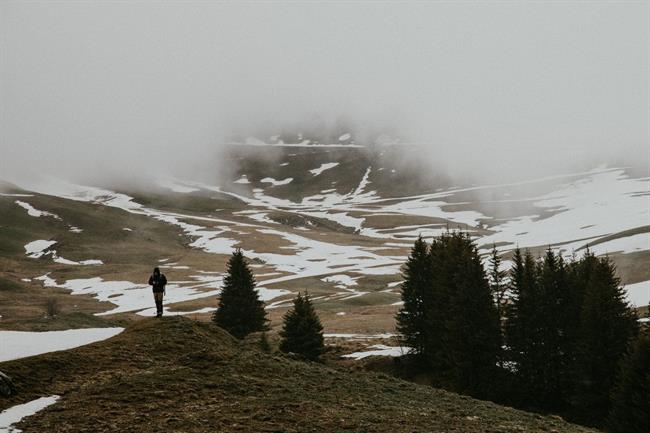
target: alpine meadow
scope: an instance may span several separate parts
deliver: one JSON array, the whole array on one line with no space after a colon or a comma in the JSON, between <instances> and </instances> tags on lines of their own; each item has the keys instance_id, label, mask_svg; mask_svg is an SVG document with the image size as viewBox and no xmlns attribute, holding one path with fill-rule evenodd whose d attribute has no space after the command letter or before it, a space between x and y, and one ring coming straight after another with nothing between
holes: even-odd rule
<instances>
[{"instance_id":1,"label":"alpine meadow","mask_svg":"<svg viewBox=\"0 0 650 433\"><path fill-rule=\"evenodd\" d=\"M473 2L371 1L363 2L309 1L28 1L0 1L0 432L146 432L571 433L650 433L650 4L646 2L497 1Z\"/></svg>"}]
</instances>

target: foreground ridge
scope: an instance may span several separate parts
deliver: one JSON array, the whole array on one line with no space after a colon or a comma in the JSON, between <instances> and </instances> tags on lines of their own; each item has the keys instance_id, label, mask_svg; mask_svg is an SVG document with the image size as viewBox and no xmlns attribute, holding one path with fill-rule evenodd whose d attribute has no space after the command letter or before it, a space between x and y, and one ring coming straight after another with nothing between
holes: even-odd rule
<instances>
[{"instance_id":1,"label":"foreground ridge","mask_svg":"<svg viewBox=\"0 0 650 433\"><path fill-rule=\"evenodd\" d=\"M398 431L475 432L510 432L529 431L586 432L591 430L567 423L557 417L540 416L378 374L361 373L332 368L321 364L295 361L282 356L262 353L250 341L239 342L213 324L201 323L177 316L157 320L147 319L133 323L121 334L108 340L68 351L50 353L0 364L1 369L15 378L18 395L0 402L0 410L46 395L61 395L59 402L16 425L27 433L31 431L69 432L74 431L131 431L150 432L164 430L191 432L234 431L332 432L337 431L390 432Z\"/></svg>"}]
</instances>

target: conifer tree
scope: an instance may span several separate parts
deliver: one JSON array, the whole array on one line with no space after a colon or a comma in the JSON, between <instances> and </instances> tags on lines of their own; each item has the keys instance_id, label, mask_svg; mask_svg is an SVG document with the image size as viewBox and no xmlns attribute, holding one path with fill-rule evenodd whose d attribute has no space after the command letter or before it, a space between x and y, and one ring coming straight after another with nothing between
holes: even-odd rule
<instances>
[{"instance_id":1,"label":"conifer tree","mask_svg":"<svg viewBox=\"0 0 650 433\"><path fill-rule=\"evenodd\" d=\"M566 336L565 317L567 308L564 301L565 294L569 289L564 261L549 248L540 264L536 264L527 256L525 260L527 294L519 305L521 312L526 318L520 321L522 328L519 332L523 337L518 374L532 400L533 405L548 409L562 409L566 402L566 378L569 371L565 361L569 355L564 352L566 346L563 340ZM531 267L536 267L536 278L531 280Z\"/></svg>"},{"instance_id":2,"label":"conifer tree","mask_svg":"<svg viewBox=\"0 0 650 433\"><path fill-rule=\"evenodd\" d=\"M647 433L650 429L650 336L649 332L643 332L637 339L630 354L623 359L614 390L612 394L611 410L607 422L609 433Z\"/></svg>"},{"instance_id":3,"label":"conifer tree","mask_svg":"<svg viewBox=\"0 0 650 433\"><path fill-rule=\"evenodd\" d=\"M490 286L495 302L499 319L501 322L505 317L505 307L507 287L506 280L507 272L500 269L502 260L494 244L489 259L489 278Z\"/></svg>"},{"instance_id":4,"label":"conifer tree","mask_svg":"<svg viewBox=\"0 0 650 433\"><path fill-rule=\"evenodd\" d=\"M572 402L576 418L583 422L596 422L603 419L609 411L610 394L615 381L618 366L627 349L629 343L635 336L638 331L637 317L625 300L625 295L614 265L608 257L598 258L588 251L575 267L575 271L578 275L578 279L584 286L584 295L581 309L576 361L573 374L574 384L574 397Z\"/></svg>"},{"instance_id":5,"label":"conifer tree","mask_svg":"<svg viewBox=\"0 0 650 433\"><path fill-rule=\"evenodd\" d=\"M280 333L282 340L279 348L284 352L294 353L310 360L317 360L322 353L324 348L323 329L319 318L307 293L303 296L299 293L295 299L293 308L286 313L284 317L283 329Z\"/></svg>"},{"instance_id":6,"label":"conifer tree","mask_svg":"<svg viewBox=\"0 0 650 433\"><path fill-rule=\"evenodd\" d=\"M538 323L539 315L538 265L532 255L528 250L522 255L518 247L513 256L514 265L511 271L511 303L508 309L508 321L506 327L506 340L508 347L509 358L514 364L517 378L521 386L526 390L525 395L532 395L535 383L535 377L537 373L538 357L537 350L540 340Z\"/></svg>"},{"instance_id":7,"label":"conifer tree","mask_svg":"<svg viewBox=\"0 0 650 433\"><path fill-rule=\"evenodd\" d=\"M509 272L509 280L508 289L510 294L509 301L505 310L505 315L506 319L504 329L504 337L506 348L505 358L516 366L520 361L518 356L522 348L521 322L521 317L520 307L522 292L524 289L524 258L518 246L514 251L512 260L513 264Z\"/></svg>"},{"instance_id":8,"label":"conifer tree","mask_svg":"<svg viewBox=\"0 0 650 433\"><path fill-rule=\"evenodd\" d=\"M418 355L426 355L427 318L428 314L425 303L425 298L431 294L431 266L427 243L422 238L418 237L405 264L402 269L402 276L404 280L401 286L401 294L403 305L396 316L397 328L407 346L412 347Z\"/></svg>"},{"instance_id":9,"label":"conifer tree","mask_svg":"<svg viewBox=\"0 0 650 433\"><path fill-rule=\"evenodd\" d=\"M480 396L486 394L487 382L493 377L500 345L500 333L497 313L483 264L476 247L467 234L456 232L448 232L434 239L430 247L420 238L416 241L403 271L405 281L401 288L404 306L397 315L398 329L403 335L406 343L416 349L426 364L441 382L458 390Z\"/></svg>"},{"instance_id":10,"label":"conifer tree","mask_svg":"<svg viewBox=\"0 0 650 433\"><path fill-rule=\"evenodd\" d=\"M575 347L575 343L569 336L575 328L571 329L567 325L569 319L574 320L576 316L569 318L568 314L573 308L569 305L570 291L565 264L561 256L555 253L549 248L546 253L541 264L539 279L539 310L538 325L540 329L539 354L536 381L539 400L543 407L554 409L562 408L566 404L568 387L570 363Z\"/></svg>"},{"instance_id":11,"label":"conifer tree","mask_svg":"<svg viewBox=\"0 0 650 433\"><path fill-rule=\"evenodd\" d=\"M242 338L253 332L266 330L266 314L263 302L259 300L259 296L255 288L255 280L251 270L247 263L241 250L237 249L230 258L227 267L227 273L221 293L219 305L213 316L213 321L237 338Z\"/></svg>"},{"instance_id":12,"label":"conifer tree","mask_svg":"<svg viewBox=\"0 0 650 433\"><path fill-rule=\"evenodd\" d=\"M449 278L453 283L450 293L447 321L445 325L446 330L443 341L445 342L444 352L448 360L452 380L457 389L481 397L489 396L501 345L500 326L496 308L481 258L475 245L466 233L453 233L442 237L442 242L448 245L450 267L445 270L452 273Z\"/></svg>"},{"instance_id":13,"label":"conifer tree","mask_svg":"<svg viewBox=\"0 0 650 433\"><path fill-rule=\"evenodd\" d=\"M497 314L485 271L476 247L468 235L460 232L448 232L435 239L430 248L431 283L424 299L425 321L426 327L425 344L428 364L437 375L448 385L459 391L466 392L482 397L488 388L487 383L493 376L500 344L500 334Z\"/></svg>"}]
</instances>

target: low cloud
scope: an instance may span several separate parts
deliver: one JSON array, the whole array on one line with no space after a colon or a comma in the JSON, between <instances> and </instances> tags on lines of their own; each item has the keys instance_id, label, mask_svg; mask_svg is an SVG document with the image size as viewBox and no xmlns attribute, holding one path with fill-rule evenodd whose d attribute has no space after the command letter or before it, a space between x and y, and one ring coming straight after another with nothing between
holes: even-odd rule
<instances>
[{"instance_id":1,"label":"low cloud","mask_svg":"<svg viewBox=\"0 0 650 433\"><path fill-rule=\"evenodd\" d=\"M371 142L380 134L394 134L404 141L425 144L425 156L451 174L480 176L491 180L565 171L601 163L634 165L648 170L648 6L641 3L408 3L272 3L50 3L8 1L0 4L0 177L46 173L75 178L144 177L162 172L183 175L209 174L220 169L222 144L234 135L258 135L321 125L332 129L348 126L361 142Z\"/></svg>"}]
</instances>

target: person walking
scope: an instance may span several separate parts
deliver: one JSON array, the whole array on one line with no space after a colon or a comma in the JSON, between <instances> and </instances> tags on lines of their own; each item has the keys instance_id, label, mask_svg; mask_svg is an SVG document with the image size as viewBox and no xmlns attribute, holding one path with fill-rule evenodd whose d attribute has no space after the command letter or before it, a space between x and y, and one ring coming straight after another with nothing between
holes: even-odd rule
<instances>
[{"instance_id":1,"label":"person walking","mask_svg":"<svg viewBox=\"0 0 650 433\"><path fill-rule=\"evenodd\" d=\"M159 268L155 267L152 274L149 279L149 283L152 287L155 302L157 311L156 317L161 317L163 313L163 298L166 292L165 289L167 282L165 275L161 273Z\"/></svg>"}]
</instances>

